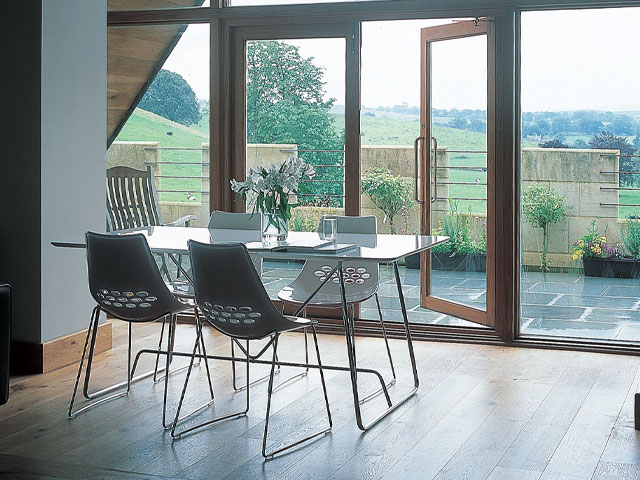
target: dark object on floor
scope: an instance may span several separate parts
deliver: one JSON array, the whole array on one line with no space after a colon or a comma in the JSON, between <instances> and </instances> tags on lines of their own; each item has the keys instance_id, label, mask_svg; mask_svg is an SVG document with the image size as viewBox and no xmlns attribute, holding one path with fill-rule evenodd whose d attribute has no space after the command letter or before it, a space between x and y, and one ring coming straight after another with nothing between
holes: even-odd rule
<instances>
[{"instance_id":1,"label":"dark object on floor","mask_svg":"<svg viewBox=\"0 0 640 480\"><path fill-rule=\"evenodd\" d=\"M0 285L0 406L8 402L9 390L10 354L11 333L12 319L12 310L11 285Z\"/></svg>"}]
</instances>

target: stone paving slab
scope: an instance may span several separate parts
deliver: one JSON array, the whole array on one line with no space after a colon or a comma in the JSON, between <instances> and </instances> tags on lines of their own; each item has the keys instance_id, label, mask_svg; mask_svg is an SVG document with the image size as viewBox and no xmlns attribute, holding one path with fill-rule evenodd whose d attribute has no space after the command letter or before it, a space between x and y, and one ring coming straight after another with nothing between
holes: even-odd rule
<instances>
[{"instance_id":1,"label":"stone paving slab","mask_svg":"<svg viewBox=\"0 0 640 480\"><path fill-rule=\"evenodd\" d=\"M521 314L523 318L544 319L548 320L552 319L571 320L571 319L578 320L586 313L586 307L567 307L551 305L529 305L523 304L521 307Z\"/></svg>"},{"instance_id":2,"label":"stone paving slab","mask_svg":"<svg viewBox=\"0 0 640 480\"><path fill-rule=\"evenodd\" d=\"M574 284L570 283L565 284L549 283L537 283L527 290L529 292L561 293L567 293L572 294L596 296L605 294L611 287L607 285Z\"/></svg>"},{"instance_id":3,"label":"stone paving slab","mask_svg":"<svg viewBox=\"0 0 640 480\"><path fill-rule=\"evenodd\" d=\"M619 279L592 277L571 273L555 273L523 272L521 282L522 334L611 339L640 341L640 279ZM480 272L459 272L433 271L433 292L442 298L480 308L485 308L486 273ZM479 326L471 322L424 309L419 306L420 284L420 271L400 267L400 274L410 322L414 323L465 326ZM384 317L386 321L396 322L403 321L392 267L381 265L380 270L380 283L379 294ZM297 263L265 262L263 278L268 292L273 297L297 275L303 264ZM374 298L363 303L361 317L374 320L379 319Z\"/></svg>"},{"instance_id":4,"label":"stone paving slab","mask_svg":"<svg viewBox=\"0 0 640 480\"><path fill-rule=\"evenodd\" d=\"M540 319L535 319L526 324L525 333L531 335L557 336L590 338L611 339L615 339L622 326L609 323L587 322L582 322L567 320L562 321L558 320Z\"/></svg>"},{"instance_id":5,"label":"stone paving slab","mask_svg":"<svg viewBox=\"0 0 640 480\"><path fill-rule=\"evenodd\" d=\"M640 299L623 297L601 296L577 295L569 294L571 295L562 294L557 300L553 302L553 306L576 306L595 307L608 308L617 310L622 309L631 309L637 304Z\"/></svg>"},{"instance_id":6,"label":"stone paving slab","mask_svg":"<svg viewBox=\"0 0 640 480\"><path fill-rule=\"evenodd\" d=\"M594 308L590 308L583 317L584 321L589 321L613 323L624 324L640 324L640 311L620 309Z\"/></svg>"}]
</instances>

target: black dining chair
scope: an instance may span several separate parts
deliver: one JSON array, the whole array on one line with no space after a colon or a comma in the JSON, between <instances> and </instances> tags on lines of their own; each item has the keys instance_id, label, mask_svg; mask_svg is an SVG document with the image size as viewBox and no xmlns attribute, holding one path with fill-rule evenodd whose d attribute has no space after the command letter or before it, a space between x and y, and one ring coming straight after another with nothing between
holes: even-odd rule
<instances>
[{"instance_id":1,"label":"black dining chair","mask_svg":"<svg viewBox=\"0 0 640 480\"><path fill-rule=\"evenodd\" d=\"M171 293L164 282L145 238L142 234L120 235L86 232L86 242L89 290L96 303L92 313L70 405L68 415L72 418L92 407L113 399L127 395L134 381L157 373L157 362L155 371L133 378L139 356L142 352L166 355L166 365L164 373L163 426L168 429L171 425L166 422L166 412L169 370L171 360L175 328L175 315L190 309L192 305L181 302ZM99 319L102 310L114 318L128 322L128 348L127 377L126 381L92 393L88 391ZM151 322L169 317L169 331L166 351L161 350L162 336L157 350L143 350L137 356L132 368L132 323ZM85 357L87 357L84 386L84 395L87 400L103 397L73 412L74 403L83 369ZM213 392L204 343L200 342L205 361L212 400ZM115 390L117 393L104 397Z\"/></svg>"},{"instance_id":2,"label":"black dining chair","mask_svg":"<svg viewBox=\"0 0 640 480\"><path fill-rule=\"evenodd\" d=\"M180 414L202 330L203 321L225 335L229 335L246 357L246 376L248 380L251 361L259 358L273 346L270 377L268 385L267 406L262 448L262 455L267 458L321 435L331 432L332 421L314 320L282 315L272 303L254 267L246 247L241 244L206 244L189 241L189 251L192 268L196 300L196 320L198 324L198 332L184 386L173 423L171 434L175 438L192 431L225 419L246 415L249 408L249 384L246 390L246 404L243 410L216 418L176 432L177 424L182 421ZM306 328L312 329L328 420L329 427L267 453L268 428L279 338L282 333ZM251 355L249 351L249 341L269 339L257 354Z\"/></svg>"}]
</instances>

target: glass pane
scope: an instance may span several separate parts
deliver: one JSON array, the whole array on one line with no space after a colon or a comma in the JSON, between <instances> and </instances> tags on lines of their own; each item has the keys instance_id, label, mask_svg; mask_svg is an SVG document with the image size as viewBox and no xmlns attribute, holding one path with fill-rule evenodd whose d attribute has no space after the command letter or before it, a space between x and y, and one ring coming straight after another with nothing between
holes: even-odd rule
<instances>
[{"instance_id":1,"label":"glass pane","mask_svg":"<svg viewBox=\"0 0 640 480\"><path fill-rule=\"evenodd\" d=\"M420 82L421 28L451 23L454 19L364 22L362 29L363 42L362 51L361 166L363 189L361 201L363 215L377 215L380 233L417 234L420 230L420 208L414 200L414 139L420 135ZM458 47L435 48L433 97L439 110L433 112L434 134L438 139L440 167L478 165L477 171L440 168L437 207L435 225L439 226L448 210L448 196L479 198L474 201L460 202L458 208L466 216L468 206L472 207L473 218L486 215L486 187L477 186L476 178L486 179L486 154L452 153L448 150L486 149L484 129L486 101L486 47L462 44ZM420 258L410 258L400 269L409 319L413 323L472 326L476 324L420 307ZM434 294L451 300L477 302L483 308L486 282L481 272L459 272L438 269L433 272ZM367 192L367 178L374 179L381 168L395 192L402 190L403 207L398 213L385 212L376 205L376 198ZM393 270L381 266L380 304L385 321L402 321ZM360 317L378 321L376 300L372 299L363 304ZM468 181L472 185L462 186L445 184L451 176L455 181ZM470 87L471 83L484 85L479 94ZM475 233L480 232L480 221L474 220ZM471 65L464 65L468 60L471 56ZM460 96L460 90L465 90L465 96ZM473 69L474 75L469 75L469 69Z\"/></svg>"},{"instance_id":2,"label":"glass pane","mask_svg":"<svg viewBox=\"0 0 640 480\"><path fill-rule=\"evenodd\" d=\"M107 168L120 165L145 170L149 165L153 168L162 221L166 223L187 215L194 215L198 218L190 224L196 226L207 226L209 214L209 25L160 25L135 27L112 27L108 29L108 137L112 142L107 153ZM175 47L170 47L175 38L180 38ZM151 77L152 82L146 91L146 83ZM131 106L136 107L127 118Z\"/></svg>"},{"instance_id":3,"label":"glass pane","mask_svg":"<svg viewBox=\"0 0 640 480\"><path fill-rule=\"evenodd\" d=\"M521 232L521 334L635 341L640 340L638 305L640 242L640 133L640 68L627 47L640 44L640 8L610 9L522 13L522 95ZM607 35L592 35L597 31Z\"/></svg>"},{"instance_id":4,"label":"glass pane","mask_svg":"<svg viewBox=\"0 0 640 480\"><path fill-rule=\"evenodd\" d=\"M431 204L431 219L432 233L448 235L451 240L432 251L432 296L484 310L486 306L486 277L487 159L486 146L487 40L486 35L432 43L432 118L434 123L432 134L437 142L436 179L431 185L436 199Z\"/></svg>"},{"instance_id":5,"label":"glass pane","mask_svg":"<svg viewBox=\"0 0 640 480\"><path fill-rule=\"evenodd\" d=\"M344 149L345 39L305 39L301 40L289 40L249 41L247 47L247 169L280 165L289 158L296 158L314 166L317 173L312 179L303 178L298 189L297 204L288 228L293 231L317 231L320 218L323 213L344 214ZM246 210L252 210L251 201Z\"/></svg>"}]
</instances>

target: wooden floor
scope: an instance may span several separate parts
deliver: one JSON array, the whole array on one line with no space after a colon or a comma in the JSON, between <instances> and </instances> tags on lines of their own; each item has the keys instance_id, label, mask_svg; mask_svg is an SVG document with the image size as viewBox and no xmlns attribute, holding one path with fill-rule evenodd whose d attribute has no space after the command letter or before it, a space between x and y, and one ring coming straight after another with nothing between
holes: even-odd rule
<instances>
[{"instance_id":1,"label":"wooden floor","mask_svg":"<svg viewBox=\"0 0 640 480\"><path fill-rule=\"evenodd\" d=\"M361 433L355 424L348 374L333 372L326 373L334 422L332 433L289 454L263 463L260 451L266 399L266 382L251 387L252 406L247 417L235 419L173 442L161 426L162 383L140 382L127 397L113 401L70 420L65 416L76 370L73 366L48 374L13 379L9 403L0 409L0 477L26 479L43 478L102 479L185 478L370 479L377 478L400 479L611 479L640 478L640 437L633 427L633 396L640 380L638 357L473 345L420 342L415 344L421 384L417 395L369 432ZM274 394L271 443L276 444L326 424L318 373L313 371L308 377L289 383ZM126 328L114 323L114 350L97 356L94 371L96 387L117 380L124 374ZM244 394L231 395L230 365L217 361L213 369L217 403L199 416L203 419L228 412L242 404ZM382 339L358 338L359 364L378 367L389 373ZM400 375L391 397L398 397L410 387L405 343L393 340L392 347ZM321 335L320 346L324 363L347 363L343 338ZM293 334L281 339L280 359L302 359L302 336ZM187 398L193 407L206 399L204 368L196 368ZM145 325L134 328L135 347L155 346L159 332L158 325ZM176 346L184 350L192 348L193 326L180 325ZM228 341L209 330L206 334L209 351L228 352ZM184 377L184 371L171 375L170 404L175 406ZM382 397L364 404L365 418L372 418L384 405ZM376 385L362 375L360 379L362 391L372 390ZM252 377L266 372L266 366L255 366ZM285 379L293 371L283 369L278 378Z\"/></svg>"}]
</instances>

